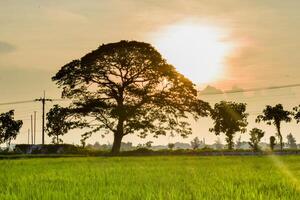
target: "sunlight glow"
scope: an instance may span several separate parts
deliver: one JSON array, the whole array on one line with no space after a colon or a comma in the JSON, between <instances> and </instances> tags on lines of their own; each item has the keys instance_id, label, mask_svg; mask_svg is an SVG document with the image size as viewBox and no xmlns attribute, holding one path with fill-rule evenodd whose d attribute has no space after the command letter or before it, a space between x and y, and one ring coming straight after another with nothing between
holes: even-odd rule
<instances>
[{"instance_id":1,"label":"sunlight glow","mask_svg":"<svg viewBox=\"0 0 300 200\"><path fill-rule=\"evenodd\" d=\"M234 45L223 39L227 36L227 33L221 28L205 24L192 20L185 20L167 27L166 27L152 35L152 38L154 45L167 60L171 64L175 66L179 72L183 74L197 84L203 84L215 81L223 76L224 70L224 64L226 56L232 52L233 46Z\"/></svg>"}]
</instances>

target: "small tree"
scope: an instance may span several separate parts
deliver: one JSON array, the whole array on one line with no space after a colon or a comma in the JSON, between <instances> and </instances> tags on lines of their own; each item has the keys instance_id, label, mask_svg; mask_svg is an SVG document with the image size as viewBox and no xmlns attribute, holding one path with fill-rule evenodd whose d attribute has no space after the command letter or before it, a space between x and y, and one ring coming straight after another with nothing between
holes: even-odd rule
<instances>
[{"instance_id":1,"label":"small tree","mask_svg":"<svg viewBox=\"0 0 300 200\"><path fill-rule=\"evenodd\" d=\"M152 146L153 141L149 141L145 143L145 145L147 148L151 148Z\"/></svg>"},{"instance_id":2,"label":"small tree","mask_svg":"<svg viewBox=\"0 0 300 200\"><path fill-rule=\"evenodd\" d=\"M273 136L271 136L270 139L270 147L272 151L273 151L276 144L276 138Z\"/></svg>"},{"instance_id":3,"label":"small tree","mask_svg":"<svg viewBox=\"0 0 300 200\"><path fill-rule=\"evenodd\" d=\"M56 144L62 143L64 141L58 136L62 136L64 135L71 129L79 127L83 127L87 125L74 120L71 121L69 120L70 116L70 111L68 108L64 108L58 105L54 105L47 114L47 118L46 131L48 132L48 136L53 137L52 142Z\"/></svg>"},{"instance_id":4,"label":"small tree","mask_svg":"<svg viewBox=\"0 0 300 200\"><path fill-rule=\"evenodd\" d=\"M23 124L24 123L20 120L14 120L14 110L11 110L8 112L0 114L0 144L7 142L9 146L11 142L11 140L16 139L17 136Z\"/></svg>"},{"instance_id":5,"label":"small tree","mask_svg":"<svg viewBox=\"0 0 300 200\"><path fill-rule=\"evenodd\" d=\"M137 148L143 148L143 144L139 143L137 146Z\"/></svg>"},{"instance_id":6,"label":"small tree","mask_svg":"<svg viewBox=\"0 0 300 200\"><path fill-rule=\"evenodd\" d=\"M196 137L191 141L191 145L194 150L198 149L200 146L201 142L198 137Z\"/></svg>"},{"instance_id":7,"label":"small tree","mask_svg":"<svg viewBox=\"0 0 300 200\"><path fill-rule=\"evenodd\" d=\"M217 150L221 150L223 147L223 145L219 137L218 136L217 141L216 139L214 144Z\"/></svg>"},{"instance_id":8,"label":"small tree","mask_svg":"<svg viewBox=\"0 0 300 200\"><path fill-rule=\"evenodd\" d=\"M241 136L239 136L238 140L236 142L236 149L241 149L242 145Z\"/></svg>"},{"instance_id":9,"label":"small tree","mask_svg":"<svg viewBox=\"0 0 300 200\"><path fill-rule=\"evenodd\" d=\"M249 144L255 152L256 151L258 150L258 145L262 137L264 136L265 132L260 129L256 128L253 128L250 132L250 140Z\"/></svg>"},{"instance_id":10,"label":"small tree","mask_svg":"<svg viewBox=\"0 0 300 200\"><path fill-rule=\"evenodd\" d=\"M101 146L99 142L97 141L96 141L93 146L94 149L101 149Z\"/></svg>"},{"instance_id":11,"label":"small tree","mask_svg":"<svg viewBox=\"0 0 300 200\"><path fill-rule=\"evenodd\" d=\"M246 114L246 104L242 103L239 103L222 101L219 103L215 104L214 108L211 112L211 116L214 121L214 127L209 129L211 133L213 131L216 135L220 135L220 133L225 133L226 137L226 141L228 146L228 149L233 149L234 144L233 140L235 133L239 132L243 133L246 132L246 127L248 124L247 120L248 114L247 112Z\"/></svg>"},{"instance_id":12,"label":"small tree","mask_svg":"<svg viewBox=\"0 0 300 200\"><path fill-rule=\"evenodd\" d=\"M169 149L172 150L173 150L173 149L175 146L175 144L173 143L169 143L168 146Z\"/></svg>"},{"instance_id":13,"label":"small tree","mask_svg":"<svg viewBox=\"0 0 300 200\"><path fill-rule=\"evenodd\" d=\"M287 135L287 143L290 149L296 149L297 147L296 140L292 134L291 133Z\"/></svg>"},{"instance_id":14,"label":"small tree","mask_svg":"<svg viewBox=\"0 0 300 200\"><path fill-rule=\"evenodd\" d=\"M284 110L283 106L281 104L277 104L277 105L273 107L268 105L266 107L263 111L263 114L258 116L256 120L258 123L262 121L266 122L269 125L274 124L277 130L277 135L279 139L281 150L283 149L283 141L281 131L281 122L290 122L292 118L291 117L291 112Z\"/></svg>"}]
</instances>

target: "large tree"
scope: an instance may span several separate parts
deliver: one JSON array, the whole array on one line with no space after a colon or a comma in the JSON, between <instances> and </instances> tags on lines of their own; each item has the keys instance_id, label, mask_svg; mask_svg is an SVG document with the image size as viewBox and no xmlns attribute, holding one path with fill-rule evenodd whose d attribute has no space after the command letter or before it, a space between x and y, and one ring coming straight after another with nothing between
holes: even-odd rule
<instances>
[{"instance_id":1,"label":"large tree","mask_svg":"<svg viewBox=\"0 0 300 200\"><path fill-rule=\"evenodd\" d=\"M291 112L284 110L282 104L278 104L273 107L274 106L267 105L265 109L263 110L263 114L258 116L256 120L258 123L262 121L266 122L269 126L270 125L274 124L277 130L277 135L279 139L281 150L283 149L283 141L281 131L281 123L284 122L290 122L292 118L291 117Z\"/></svg>"},{"instance_id":2,"label":"large tree","mask_svg":"<svg viewBox=\"0 0 300 200\"><path fill-rule=\"evenodd\" d=\"M10 146L11 140L16 139L17 136L23 124L24 123L20 120L14 120L14 110L11 110L8 112L0 114L0 144L7 142Z\"/></svg>"},{"instance_id":3,"label":"large tree","mask_svg":"<svg viewBox=\"0 0 300 200\"><path fill-rule=\"evenodd\" d=\"M135 133L144 138L150 133L156 137L160 135L173 134L177 133L184 137L192 133L187 118L192 115L196 120L199 116L208 116L209 104L197 99L197 91L194 84L188 79L176 71L174 67L166 62L162 57L158 51L149 44L135 41L121 41L116 43L104 44L97 49L89 53L78 60L74 60L62 67L52 79L63 89L62 98L71 98L73 101L69 108L74 109L83 117L94 118L94 128L90 133L102 130L106 133L113 133L114 139L112 153L119 153L122 138L127 135Z\"/></svg>"},{"instance_id":4,"label":"large tree","mask_svg":"<svg viewBox=\"0 0 300 200\"><path fill-rule=\"evenodd\" d=\"M225 133L226 137L226 140L228 149L233 149L234 144L233 140L235 133L239 132L243 133L246 132L246 127L248 124L247 120L248 114L247 112L246 114L246 104L242 103L239 103L222 101L220 103L216 103L213 110L211 112L211 116L214 121L214 127L210 128L210 132L214 132L216 135L220 135L220 133Z\"/></svg>"}]
</instances>

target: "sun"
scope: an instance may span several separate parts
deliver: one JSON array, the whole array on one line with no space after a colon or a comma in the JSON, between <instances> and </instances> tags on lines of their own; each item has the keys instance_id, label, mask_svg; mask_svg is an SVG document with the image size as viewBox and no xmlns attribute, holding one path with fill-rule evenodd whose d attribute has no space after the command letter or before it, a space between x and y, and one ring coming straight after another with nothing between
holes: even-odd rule
<instances>
[{"instance_id":1,"label":"sun","mask_svg":"<svg viewBox=\"0 0 300 200\"><path fill-rule=\"evenodd\" d=\"M225 64L224 63L226 58L232 51L233 45L224 39L227 35L226 31L219 27L205 24L192 20L185 20L166 27L151 35L152 41L154 45L168 62L176 67L177 70L197 84L207 84L223 77Z\"/></svg>"}]
</instances>

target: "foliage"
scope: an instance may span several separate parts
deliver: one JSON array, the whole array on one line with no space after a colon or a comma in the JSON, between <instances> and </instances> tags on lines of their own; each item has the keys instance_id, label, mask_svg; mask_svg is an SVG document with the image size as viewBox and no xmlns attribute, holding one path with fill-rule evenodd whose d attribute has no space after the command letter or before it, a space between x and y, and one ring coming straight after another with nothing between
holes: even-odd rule
<instances>
[{"instance_id":1,"label":"foliage","mask_svg":"<svg viewBox=\"0 0 300 200\"><path fill-rule=\"evenodd\" d=\"M175 144L173 143L168 143L168 147L171 151L175 146Z\"/></svg>"},{"instance_id":2,"label":"foliage","mask_svg":"<svg viewBox=\"0 0 300 200\"><path fill-rule=\"evenodd\" d=\"M236 149L241 149L242 145L241 136L239 136L238 140L236 142Z\"/></svg>"},{"instance_id":3,"label":"foliage","mask_svg":"<svg viewBox=\"0 0 300 200\"><path fill-rule=\"evenodd\" d=\"M281 148L282 151L283 147L283 141L281 131L281 122L290 122L292 118L291 117L291 112L284 110L283 106L280 104L278 104L273 107L269 105L268 104L264 110L263 109L263 114L258 116L256 120L258 123L262 121L267 123L269 125L274 124L277 130L277 136L278 136Z\"/></svg>"},{"instance_id":4,"label":"foliage","mask_svg":"<svg viewBox=\"0 0 300 200\"><path fill-rule=\"evenodd\" d=\"M192 116L196 119L200 116L207 116L210 108L208 103L202 101L197 98L197 91L193 83L185 77L176 71L174 67L166 62L159 53L149 44L141 42L131 41L120 41L120 42L102 45L97 49L77 60L71 62L62 67L59 71L52 79L63 89L62 96L74 100L69 108L75 109L82 118L88 117L93 118L96 124L90 133L102 130L106 133L114 133L114 141L112 149L113 154L119 152L121 142L123 137L129 134L136 134L144 139L150 133L156 137L160 135L172 134L178 134L185 137L191 133L190 124L185 120L188 116Z\"/></svg>"},{"instance_id":5,"label":"foliage","mask_svg":"<svg viewBox=\"0 0 300 200\"><path fill-rule=\"evenodd\" d=\"M124 152L127 153L133 153L133 155L145 155L145 154L153 152L154 151L148 148L150 147L147 148L141 147L137 149L129 152Z\"/></svg>"},{"instance_id":6,"label":"foliage","mask_svg":"<svg viewBox=\"0 0 300 200\"><path fill-rule=\"evenodd\" d=\"M80 127L82 128L88 125L84 123L77 120L74 119L76 119L76 115L71 115L72 110L62 107L58 105L54 105L49 111L47 114L47 118L46 129L48 136L53 137L52 140L53 143L56 144L62 143L64 141L58 136L62 136L64 135L71 129L77 128Z\"/></svg>"},{"instance_id":7,"label":"foliage","mask_svg":"<svg viewBox=\"0 0 300 200\"><path fill-rule=\"evenodd\" d=\"M199 148L201 144L201 142L198 137L196 137L191 141L191 145L194 150Z\"/></svg>"},{"instance_id":8,"label":"foliage","mask_svg":"<svg viewBox=\"0 0 300 200\"><path fill-rule=\"evenodd\" d=\"M145 143L145 147L150 148L151 148L153 141L148 141Z\"/></svg>"},{"instance_id":9,"label":"foliage","mask_svg":"<svg viewBox=\"0 0 300 200\"><path fill-rule=\"evenodd\" d=\"M260 129L256 128L253 128L250 132L250 140L249 144L255 152L256 151L258 150L258 145L261 139L264 136L265 132Z\"/></svg>"},{"instance_id":10,"label":"foliage","mask_svg":"<svg viewBox=\"0 0 300 200\"><path fill-rule=\"evenodd\" d=\"M78 147L70 144L58 144L40 145L35 145L21 144L17 144L15 147L15 148L18 153L29 154L74 154L83 153L81 148Z\"/></svg>"},{"instance_id":11,"label":"foliage","mask_svg":"<svg viewBox=\"0 0 300 200\"><path fill-rule=\"evenodd\" d=\"M300 105L293 108L294 113L293 111L293 114L294 118L298 124L299 122L300 124Z\"/></svg>"},{"instance_id":12,"label":"foliage","mask_svg":"<svg viewBox=\"0 0 300 200\"><path fill-rule=\"evenodd\" d=\"M290 147L288 148L295 149L297 148L296 140L294 136L290 133L290 134L287 135L287 145Z\"/></svg>"},{"instance_id":13,"label":"foliage","mask_svg":"<svg viewBox=\"0 0 300 200\"><path fill-rule=\"evenodd\" d=\"M214 121L214 127L210 128L210 132L214 132L216 135L220 135L220 133L225 133L226 137L226 141L228 146L228 149L233 149L234 141L233 143L233 138L236 132L240 132L242 133L246 132L246 127L248 124L247 120L248 114L247 112L246 114L246 104L242 103L239 103L222 101L220 103L216 103L213 110L211 112L211 117Z\"/></svg>"},{"instance_id":14,"label":"foliage","mask_svg":"<svg viewBox=\"0 0 300 200\"><path fill-rule=\"evenodd\" d=\"M14 110L10 110L10 111L0 114L0 144L7 142L10 146L11 140L16 139L17 136L23 124L24 123L20 120L14 120Z\"/></svg>"},{"instance_id":15,"label":"foliage","mask_svg":"<svg viewBox=\"0 0 300 200\"><path fill-rule=\"evenodd\" d=\"M276 138L273 136L271 136L270 139L270 149L273 151L276 144Z\"/></svg>"},{"instance_id":16,"label":"foliage","mask_svg":"<svg viewBox=\"0 0 300 200\"><path fill-rule=\"evenodd\" d=\"M223 147L223 145L219 137L218 137L216 141L215 139L215 144L214 142L215 147L217 150L221 150Z\"/></svg>"}]
</instances>

